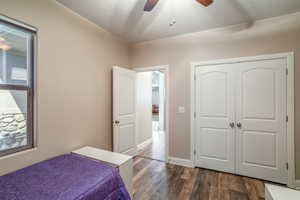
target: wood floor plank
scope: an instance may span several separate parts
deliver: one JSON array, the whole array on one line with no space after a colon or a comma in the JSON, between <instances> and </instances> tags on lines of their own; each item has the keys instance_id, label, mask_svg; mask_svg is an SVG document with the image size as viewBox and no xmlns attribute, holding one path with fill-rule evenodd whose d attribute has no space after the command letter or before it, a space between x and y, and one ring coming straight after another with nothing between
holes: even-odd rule
<instances>
[{"instance_id":1,"label":"wood floor plank","mask_svg":"<svg viewBox=\"0 0 300 200\"><path fill-rule=\"evenodd\" d=\"M218 188L218 191L213 191L217 193L218 193L218 200L230 200L230 193L228 189L226 188Z\"/></svg>"},{"instance_id":2,"label":"wood floor plank","mask_svg":"<svg viewBox=\"0 0 300 200\"><path fill-rule=\"evenodd\" d=\"M233 190L229 190L230 192L230 200L249 200L248 195L246 193L240 192Z\"/></svg>"},{"instance_id":3,"label":"wood floor plank","mask_svg":"<svg viewBox=\"0 0 300 200\"><path fill-rule=\"evenodd\" d=\"M244 184L243 178L240 176L235 175L231 174L227 174L227 175L229 179L229 190L236 191L236 192L245 193L247 191L246 188Z\"/></svg>"},{"instance_id":4,"label":"wood floor plank","mask_svg":"<svg viewBox=\"0 0 300 200\"><path fill-rule=\"evenodd\" d=\"M196 179L197 179L197 169L189 168L185 168L182 177L181 177L184 181L183 187L178 197L178 199L190 199L190 197L194 187Z\"/></svg>"},{"instance_id":5,"label":"wood floor plank","mask_svg":"<svg viewBox=\"0 0 300 200\"><path fill-rule=\"evenodd\" d=\"M258 200L264 199L265 197L264 190L264 186L262 182L258 180L246 177L243 178L245 186L247 190L247 192L249 199Z\"/></svg>"},{"instance_id":6,"label":"wood floor plank","mask_svg":"<svg viewBox=\"0 0 300 200\"><path fill-rule=\"evenodd\" d=\"M182 188L183 190L184 181L185 180L180 177L182 176L184 171L184 167L178 166L176 166L173 171L173 174L172 179L169 180L169 183L170 191L174 196L174 198L177 198L181 192Z\"/></svg>"},{"instance_id":7,"label":"wood floor plank","mask_svg":"<svg viewBox=\"0 0 300 200\"><path fill-rule=\"evenodd\" d=\"M136 200L264 200L264 182L256 179L225 173L205 169L193 168L189 168L166 163L159 161L136 157L134 160L134 190L133 199Z\"/></svg>"},{"instance_id":8,"label":"wood floor plank","mask_svg":"<svg viewBox=\"0 0 300 200\"><path fill-rule=\"evenodd\" d=\"M193 191L192 192L190 199L194 200L205 199L209 199L210 190L211 188L209 184L206 184L207 176L207 171L202 169L198 169L197 179L196 180Z\"/></svg>"}]
</instances>

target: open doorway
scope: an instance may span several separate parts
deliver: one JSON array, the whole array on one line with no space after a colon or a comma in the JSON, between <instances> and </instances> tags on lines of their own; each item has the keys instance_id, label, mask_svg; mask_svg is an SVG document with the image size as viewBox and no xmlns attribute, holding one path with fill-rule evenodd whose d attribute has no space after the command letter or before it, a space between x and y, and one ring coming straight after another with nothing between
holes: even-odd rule
<instances>
[{"instance_id":1,"label":"open doorway","mask_svg":"<svg viewBox=\"0 0 300 200\"><path fill-rule=\"evenodd\" d=\"M138 156L155 160L166 161L167 157L167 99L166 90L167 84L167 70L163 68L159 69L149 69L149 71L143 71L137 72L137 82L136 86L137 96L137 132L136 130L138 149Z\"/></svg>"}]
</instances>

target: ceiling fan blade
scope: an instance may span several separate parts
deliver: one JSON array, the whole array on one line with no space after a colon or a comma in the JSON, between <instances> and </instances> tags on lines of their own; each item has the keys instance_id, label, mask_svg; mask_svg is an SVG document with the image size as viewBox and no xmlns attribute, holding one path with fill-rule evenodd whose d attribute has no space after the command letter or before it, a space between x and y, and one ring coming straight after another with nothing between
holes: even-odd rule
<instances>
[{"instance_id":1,"label":"ceiling fan blade","mask_svg":"<svg viewBox=\"0 0 300 200\"><path fill-rule=\"evenodd\" d=\"M213 3L213 0L196 0L196 1L206 7L207 7Z\"/></svg>"},{"instance_id":2,"label":"ceiling fan blade","mask_svg":"<svg viewBox=\"0 0 300 200\"><path fill-rule=\"evenodd\" d=\"M160 0L147 0L146 5L145 3L144 11L151 12L149 11L153 11L152 10L158 2Z\"/></svg>"}]
</instances>

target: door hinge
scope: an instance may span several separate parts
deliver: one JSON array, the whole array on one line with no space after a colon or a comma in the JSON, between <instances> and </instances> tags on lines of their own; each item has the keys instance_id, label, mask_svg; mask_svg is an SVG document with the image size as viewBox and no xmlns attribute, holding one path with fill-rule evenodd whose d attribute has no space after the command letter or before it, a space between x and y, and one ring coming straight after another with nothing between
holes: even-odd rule
<instances>
[{"instance_id":1,"label":"door hinge","mask_svg":"<svg viewBox=\"0 0 300 200\"><path fill-rule=\"evenodd\" d=\"M194 79L196 82L196 75L194 75Z\"/></svg>"},{"instance_id":2,"label":"door hinge","mask_svg":"<svg viewBox=\"0 0 300 200\"><path fill-rule=\"evenodd\" d=\"M194 150L194 155L196 155L196 150Z\"/></svg>"},{"instance_id":3,"label":"door hinge","mask_svg":"<svg viewBox=\"0 0 300 200\"><path fill-rule=\"evenodd\" d=\"M196 112L194 112L194 118L196 118Z\"/></svg>"},{"instance_id":4,"label":"door hinge","mask_svg":"<svg viewBox=\"0 0 300 200\"><path fill-rule=\"evenodd\" d=\"M289 164L287 162L286 164L286 168L288 171L289 167Z\"/></svg>"},{"instance_id":5,"label":"door hinge","mask_svg":"<svg viewBox=\"0 0 300 200\"><path fill-rule=\"evenodd\" d=\"M288 75L288 68L286 68L286 75Z\"/></svg>"},{"instance_id":6,"label":"door hinge","mask_svg":"<svg viewBox=\"0 0 300 200\"><path fill-rule=\"evenodd\" d=\"M288 116L286 116L286 122L290 121L289 120Z\"/></svg>"}]
</instances>

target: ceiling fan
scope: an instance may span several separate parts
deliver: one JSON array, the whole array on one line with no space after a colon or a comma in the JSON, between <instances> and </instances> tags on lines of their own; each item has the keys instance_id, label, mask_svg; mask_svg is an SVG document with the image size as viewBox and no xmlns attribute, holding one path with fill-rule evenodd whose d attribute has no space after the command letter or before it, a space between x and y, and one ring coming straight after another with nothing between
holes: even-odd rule
<instances>
[{"instance_id":1,"label":"ceiling fan","mask_svg":"<svg viewBox=\"0 0 300 200\"><path fill-rule=\"evenodd\" d=\"M146 5L145 3L144 11L148 11L147 12L153 11L152 10L158 2L160 0L147 0ZM213 0L194 0L206 7L213 3Z\"/></svg>"}]
</instances>

